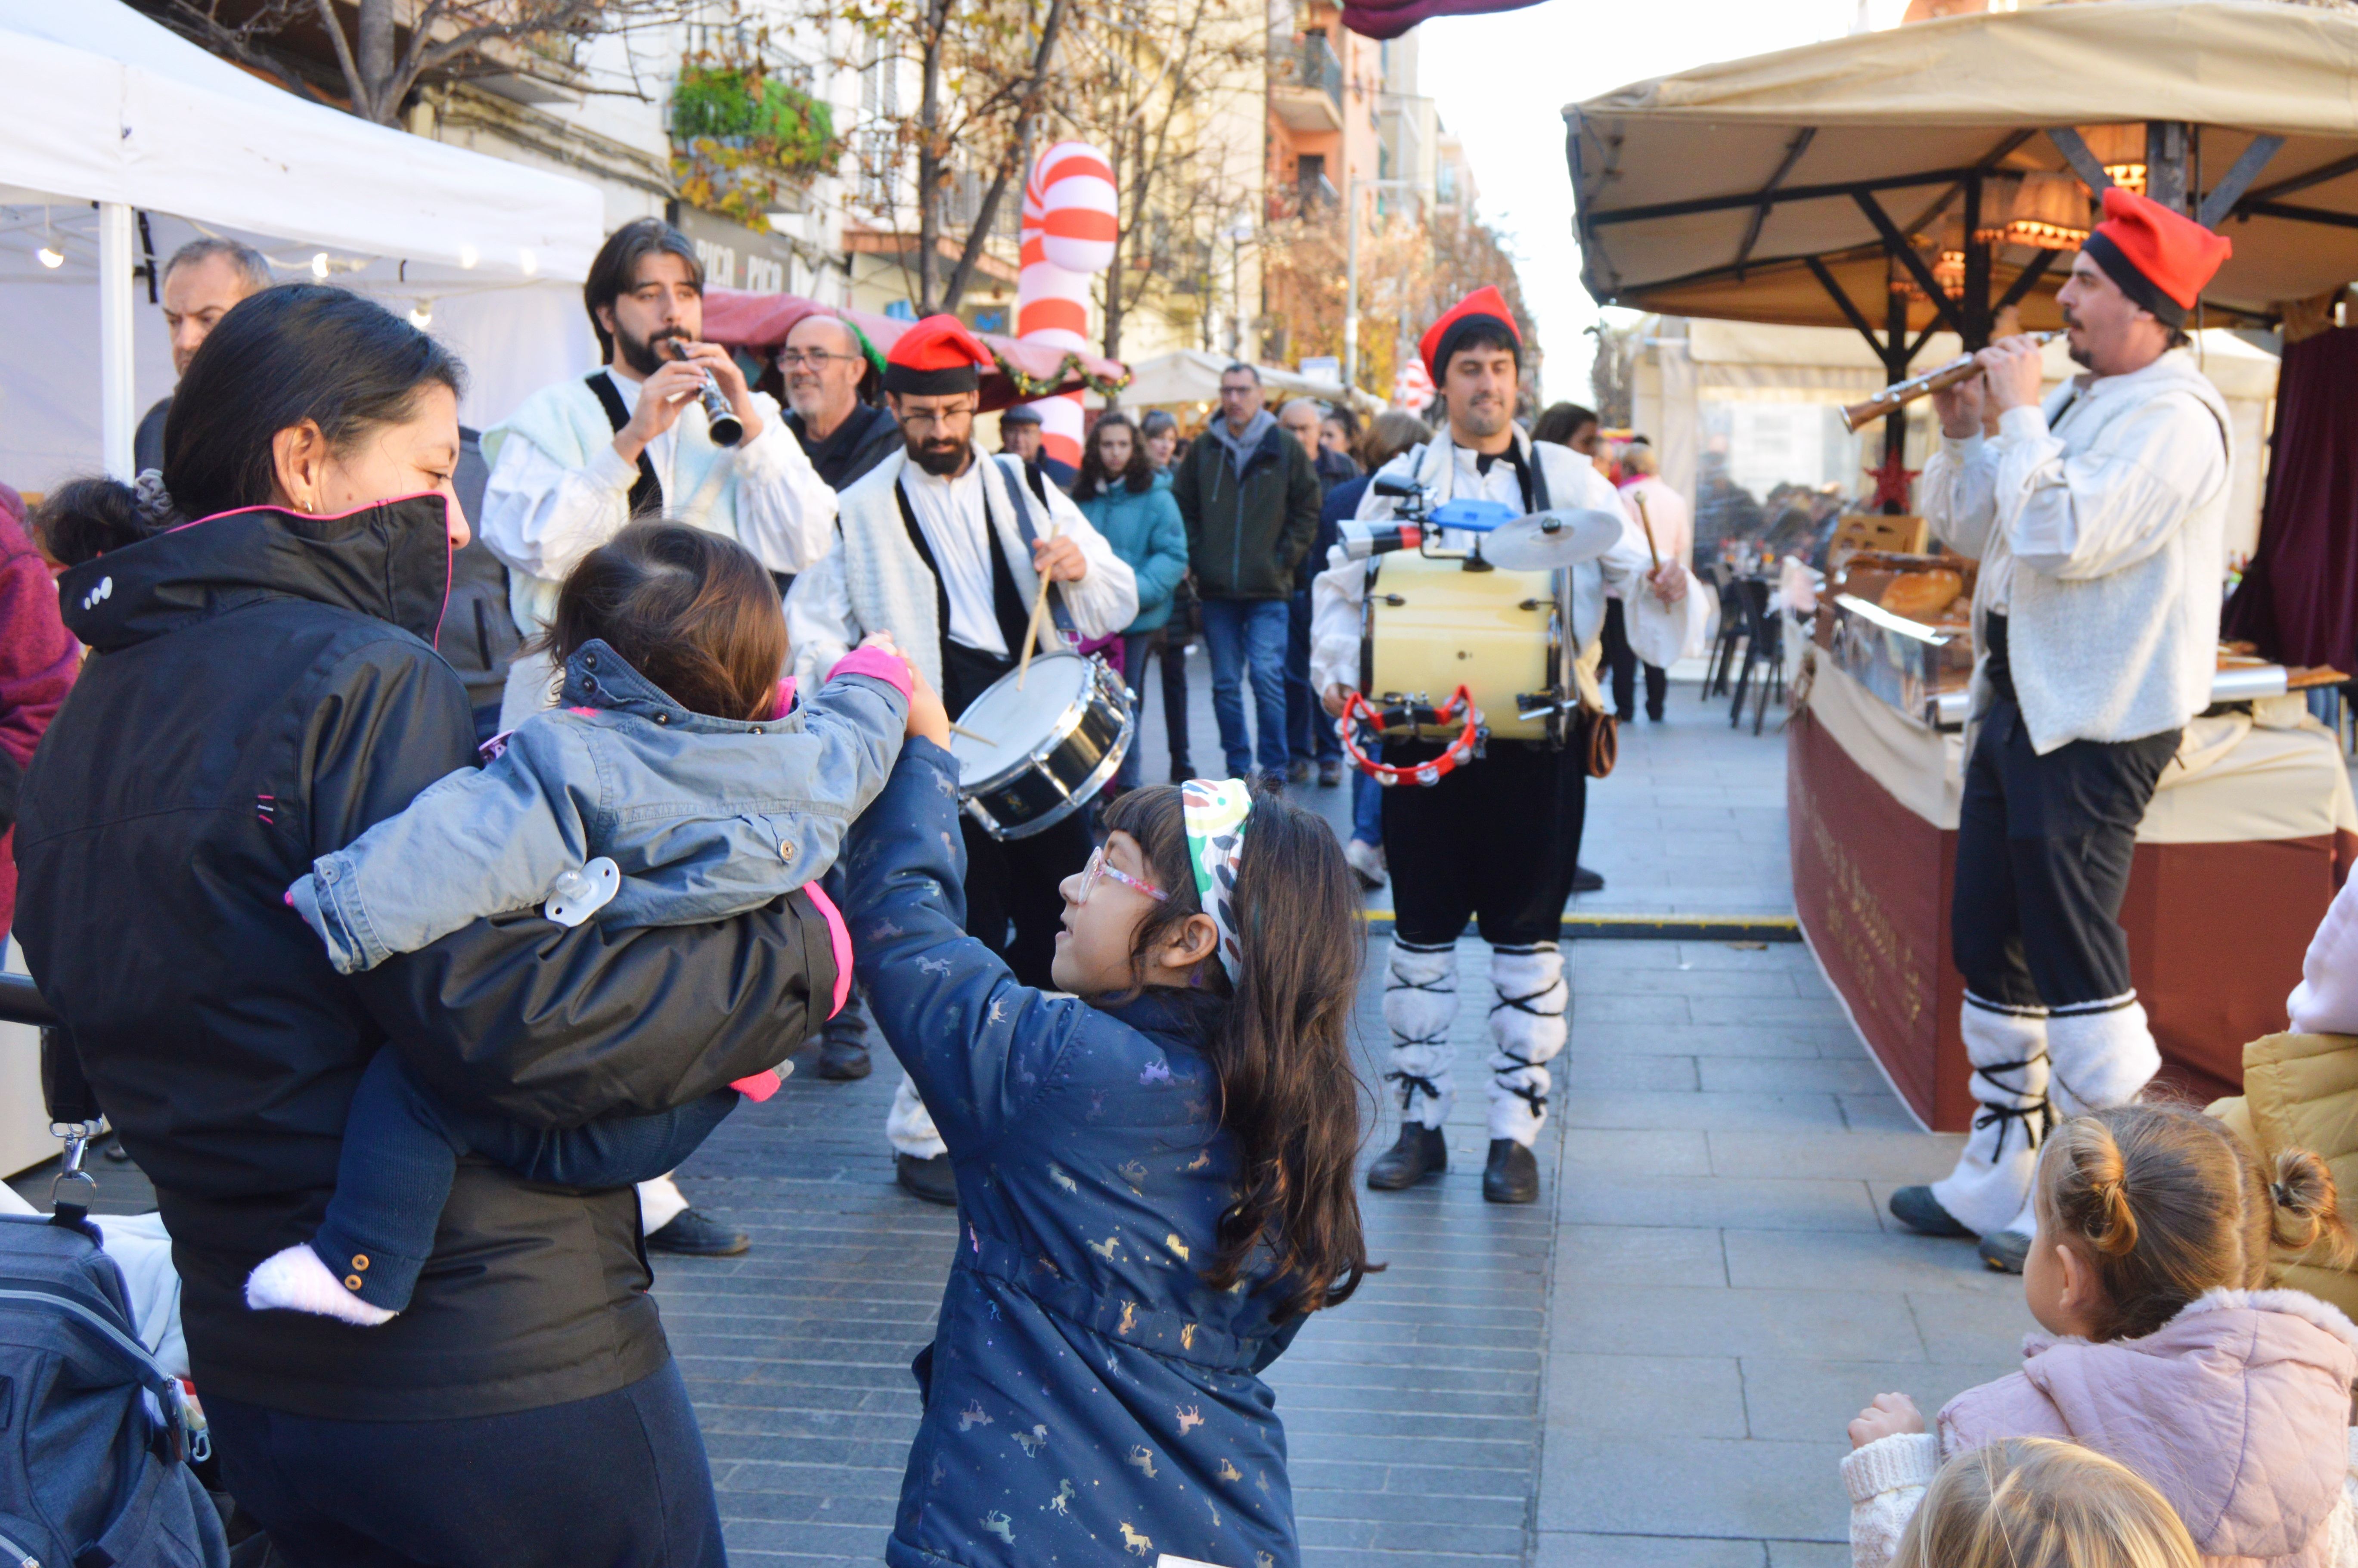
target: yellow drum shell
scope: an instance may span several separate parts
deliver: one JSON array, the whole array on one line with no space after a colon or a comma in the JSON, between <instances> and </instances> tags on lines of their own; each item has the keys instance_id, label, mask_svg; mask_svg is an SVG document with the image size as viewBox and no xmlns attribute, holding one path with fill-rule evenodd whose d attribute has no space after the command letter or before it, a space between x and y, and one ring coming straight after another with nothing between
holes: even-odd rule
<instances>
[{"instance_id":1,"label":"yellow drum shell","mask_svg":"<svg viewBox=\"0 0 2358 1568\"><path fill-rule=\"evenodd\" d=\"M1468 687L1494 738L1544 740L1544 718L1519 719L1516 698L1551 687L1549 628L1554 603L1553 573L1505 571L1469 572L1455 558L1435 559L1405 551L1384 556L1377 580L1368 587L1364 656L1371 650L1368 695L1378 704L1416 693L1437 708L1460 684Z\"/></svg>"}]
</instances>

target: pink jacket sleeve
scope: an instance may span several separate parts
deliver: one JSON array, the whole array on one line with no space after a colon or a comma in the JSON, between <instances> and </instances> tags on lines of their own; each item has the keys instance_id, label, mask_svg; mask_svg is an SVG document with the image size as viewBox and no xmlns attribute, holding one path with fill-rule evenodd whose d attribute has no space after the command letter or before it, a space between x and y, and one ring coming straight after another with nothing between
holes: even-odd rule
<instances>
[{"instance_id":1,"label":"pink jacket sleeve","mask_svg":"<svg viewBox=\"0 0 2358 1568\"><path fill-rule=\"evenodd\" d=\"M62 704L79 669L81 650L62 626L54 579L24 530L22 498L12 489L0 484L0 747L20 766L28 763L41 738ZM12 925L16 881L12 825L0 838L0 934Z\"/></svg>"}]
</instances>

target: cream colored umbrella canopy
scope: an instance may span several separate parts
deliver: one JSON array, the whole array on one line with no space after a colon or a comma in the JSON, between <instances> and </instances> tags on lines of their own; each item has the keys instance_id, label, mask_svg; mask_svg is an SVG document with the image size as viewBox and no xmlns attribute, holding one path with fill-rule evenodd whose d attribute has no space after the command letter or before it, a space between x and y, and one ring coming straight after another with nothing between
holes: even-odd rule
<instances>
[{"instance_id":1,"label":"cream colored umbrella canopy","mask_svg":"<svg viewBox=\"0 0 2358 1568\"><path fill-rule=\"evenodd\" d=\"M1913 333L1946 324L1925 281L1958 295L1955 269L1970 232L1989 235L1987 304L2017 303L2028 328L2058 325L2052 296L2078 243L2068 232L2043 251L2004 225L2017 215L2086 219L2087 189L2115 157L2142 166L2147 123L2184 125L2189 204L2232 239L2235 249L2205 296L2211 326L2274 319L2282 305L2358 279L2358 10L2266 0L2095 0L1920 23L1721 64L1625 87L1564 110L1586 287L1599 301L1663 313L1883 330L1896 266ZM1977 223L1967 227L1966 196L1976 185Z\"/></svg>"}]
</instances>

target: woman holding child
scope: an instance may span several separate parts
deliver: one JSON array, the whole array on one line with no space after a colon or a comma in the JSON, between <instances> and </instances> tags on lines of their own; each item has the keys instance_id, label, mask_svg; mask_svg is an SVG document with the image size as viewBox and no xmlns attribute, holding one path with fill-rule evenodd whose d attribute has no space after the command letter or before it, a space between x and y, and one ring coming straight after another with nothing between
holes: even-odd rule
<instances>
[{"instance_id":1,"label":"woman holding child","mask_svg":"<svg viewBox=\"0 0 2358 1568\"><path fill-rule=\"evenodd\" d=\"M428 1096L542 1131L673 1113L775 1066L830 1009L841 981L840 927L806 888L693 925L549 920L536 904L478 919L361 972L342 975L287 896L298 879L477 756L465 688L431 648L466 520L451 496L461 367L434 341L358 296L303 284L256 294L226 316L189 367L167 431L163 490L93 481L61 487L42 511L70 627L93 654L26 785L19 830L21 938L125 1145L154 1179L182 1278L189 1350L229 1487L295 1565L719 1563L725 1559L702 1442L651 1300L631 1189L553 1189L480 1155L460 1159L406 1311L367 1329L309 1312L252 1311L243 1295L254 1265L311 1238L337 1186L348 1105L370 1064L389 1047ZM880 684L861 700L896 720L905 698ZM348 1286L373 1259L339 1258Z\"/></svg>"}]
</instances>

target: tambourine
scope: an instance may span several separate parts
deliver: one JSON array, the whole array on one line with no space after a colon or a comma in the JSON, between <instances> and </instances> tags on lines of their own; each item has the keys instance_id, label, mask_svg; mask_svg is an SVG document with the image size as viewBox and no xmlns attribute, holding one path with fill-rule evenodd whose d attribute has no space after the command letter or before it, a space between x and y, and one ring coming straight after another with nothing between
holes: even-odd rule
<instances>
[{"instance_id":1,"label":"tambourine","mask_svg":"<svg viewBox=\"0 0 2358 1568\"><path fill-rule=\"evenodd\" d=\"M1405 707L1379 710L1356 690L1346 694L1344 713L1336 721L1337 739L1353 764L1383 786L1411 785L1431 786L1472 758L1481 742L1484 720L1466 687L1461 685L1441 708L1430 711L1430 720L1420 720L1417 710ZM1389 731L1422 728L1424 721L1441 727L1458 720L1462 728L1439 757L1405 767L1372 761L1360 747L1354 718L1363 716L1379 741Z\"/></svg>"}]
</instances>

